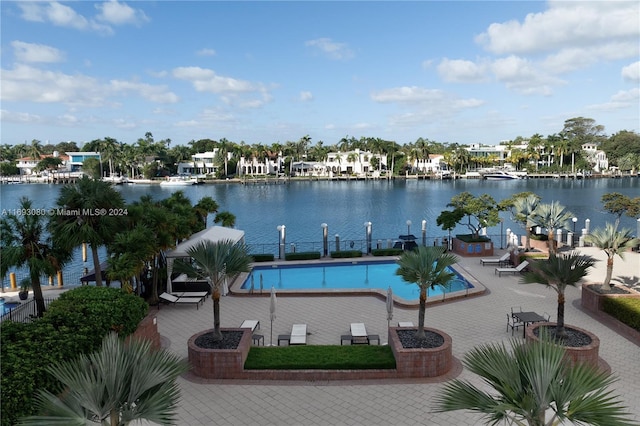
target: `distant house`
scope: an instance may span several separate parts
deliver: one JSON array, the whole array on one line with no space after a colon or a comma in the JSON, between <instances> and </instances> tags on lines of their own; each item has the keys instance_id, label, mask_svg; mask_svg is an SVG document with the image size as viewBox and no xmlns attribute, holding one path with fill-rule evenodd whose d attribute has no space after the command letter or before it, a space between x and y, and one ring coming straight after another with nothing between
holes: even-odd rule
<instances>
[{"instance_id":1,"label":"distant house","mask_svg":"<svg viewBox=\"0 0 640 426\"><path fill-rule=\"evenodd\" d=\"M46 158L59 158L62 162L61 168L64 168L69 161L69 155L61 154L55 152L52 154L43 154L37 159L30 157L23 157L18 159L16 166L20 171L20 175L32 175L36 173L35 169L39 162Z\"/></svg>"},{"instance_id":2,"label":"distant house","mask_svg":"<svg viewBox=\"0 0 640 426\"><path fill-rule=\"evenodd\" d=\"M596 172L600 172L609 169L608 159L605 152L599 149L597 144L592 143L582 144L582 149L586 155L587 161L593 165L593 170Z\"/></svg>"},{"instance_id":3,"label":"distant house","mask_svg":"<svg viewBox=\"0 0 640 426\"><path fill-rule=\"evenodd\" d=\"M85 160L90 158L94 158L99 161L101 161L101 156L100 152L67 152L68 159L64 164L66 171L73 172L77 172L82 169L82 165Z\"/></svg>"},{"instance_id":4,"label":"distant house","mask_svg":"<svg viewBox=\"0 0 640 426\"><path fill-rule=\"evenodd\" d=\"M192 175L199 176L214 175L218 168L214 163L218 153L218 148L216 148L212 151L191 155L192 161L178 163L177 169L178 175Z\"/></svg>"},{"instance_id":5,"label":"distant house","mask_svg":"<svg viewBox=\"0 0 640 426\"><path fill-rule=\"evenodd\" d=\"M441 154L429 154L428 158L418 159L414 159L412 166L413 170L421 172L427 174L431 173L435 173L447 170L447 165L444 161L444 156Z\"/></svg>"},{"instance_id":6,"label":"distant house","mask_svg":"<svg viewBox=\"0 0 640 426\"><path fill-rule=\"evenodd\" d=\"M339 175L344 174L348 174L363 175L368 173L372 173L377 170L386 169L387 158L386 154L375 154L368 151L362 151L356 148L356 150L345 152L331 152L327 154L327 160L323 163L325 167L325 174ZM377 158L377 167L372 166L372 159Z\"/></svg>"},{"instance_id":7,"label":"distant house","mask_svg":"<svg viewBox=\"0 0 640 426\"><path fill-rule=\"evenodd\" d=\"M268 152L264 159L259 159L254 156L249 157L241 156L237 166L238 174L241 176L247 175L256 176L262 176L284 172L284 159L281 153L276 153ZM295 169L295 162L293 166Z\"/></svg>"}]
</instances>

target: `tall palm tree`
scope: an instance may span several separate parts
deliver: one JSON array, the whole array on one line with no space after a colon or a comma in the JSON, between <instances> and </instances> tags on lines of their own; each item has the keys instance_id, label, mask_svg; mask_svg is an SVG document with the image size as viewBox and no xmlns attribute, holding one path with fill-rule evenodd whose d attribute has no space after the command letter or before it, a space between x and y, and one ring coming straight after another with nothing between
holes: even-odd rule
<instances>
[{"instance_id":1,"label":"tall palm tree","mask_svg":"<svg viewBox=\"0 0 640 426\"><path fill-rule=\"evenodd\" d=\"M87 355L82 355L76 359L52 364L48 369L51 374L63 384L65 391L56 395L43 390L36 398L37 411L41 414L22 419L20 426L43 425L76 425L97 424L114 426L125 425L143 420L163 425L171 425L176 424L175 416L180 397L180 390L175 378L188 370L188 364L176 355L164 350L152 350L150 340L133 340L126 343L113 332L104 338L100 351Z\"/></svg>"},{"instance_id":2,"label":"tall palm tree","mask_svg":"<svg viewBox=\"0 0 640 426\"><path fill-rule=\"evenodd\" d=\"M217 213L219 206L215 200L212 197L206 196L200 199L194 207L195 213L197 217L201 220L205 229L207 225L207 218L209 213Z\"/></svg>"},{"instance_id":3,"label":"tall palm tree","mask_svg":"<svg viewBox=\"0 0 640 426\"><path fill-rule=\"evenodd\" d=\"M463 365L483 379L484 386L480 388L470 382L457 379L446 384L443 390L436 398L436 412L470 410L483 414L487 424L508 424L536 426L552 426L569 421L573 424L587 424L597 426L616 426L635 425L618 396L613 395L609 387L616 379L608 373L596 369L585 363L567 365L564 360L564 348L546 340L520 344L512 339L510 352L503 343L486 344L473 349L465 355Z\"/></svg>"},{"instance_id":4,"label":"tall palm tree","mask_svg":"<svg viewBox=\"0 0 640 426\"><path fill-rule=\"evenodd\" d=\"M40 279L44 275L53 276L70 257L70 252L54 248L51 238L46 236L46 215L33 213L17 215L11 212L0 220L0 256L2 260L2 277L10 267L28 267L30 283L34 293L34 299L36 303L37 314L40 318L45 313L45 306ZM20 210L24 212L37 212L33 207L33 201L23 196L20 200Z\"/></svg>"},{"instance_id":5,"label":"tall palm tree","mask_svg":"<svg viewBox=\"0 0 640 426\"><path fill-rule=\"evenodd\" d=\"M236 216L233 214L227 211L222 211L218 213L217 213L214 219L214 223L219 223L221 226L226 227L233 228L235 225L236 220Z\"/></svg>"},{"instance_id":6,"label":"tall palm tree","mask_svg":"<svg viewBox=\"0 0 640 426\"><path fill-rule=\"evenodd\" d=\"M90 246L93 260L97 286L102 286L102 280L100 262L98 251L99 247L109 243L115 234L121 228L125 215L113 214L125 206L121 194L108 183L83 177L74 184L64 186L61 190L57 202L58 208L63 210L69 214L57 214L52 222L52 231L58 244L69 249L76 247L85 242Z\"/></svg>"},{"instance_id":7,"label":"tall palm tree","mask_svg":"<svg viewBox=\"0 0 640 426\"><path fill-rule=\"evenodd\" d=\"M198 278L207 280L211 288L213 304L214 325L213 340L222 340L223 336L220 329L220 299L222 286L226 277L233 276L241 272L248 272L250 268L251 258L248 253L245 245L236 243L230 239L218 242L206 241L199 243L187 250L187 254L191 257L192 263L179 259L175 261L173 270L178 273L184 273L189 277Z\"/></svg>"},{"instance_id":8,"label":"tall palm tree","mask_svg":"<svg viewBox=\"0 0 640 426\"><path fill-rule=\"evenodd\" d=\"M414 250L404 252L400 257L398 261L399 267L396 272L405 282L417 284L420 290L419 303L419 310L418 329L416 335L416 339L426 339L424 328L427 293L428 289L434 290L436 286L445 287L454 277L454 273L450 272L447 267L457 263L457 257L451 254L445 252L445 247L431 247L421 246Z\"/></svg>"},{"instance_id":9,"label":"tall palm tree","mask_svg":"<svg viewBox=\"0 0 640 426\"><path fill-rule=\"evenodd\" d=\"M115 235L113 242L109 245L108 249L111 254L108 260L109 267L107 273L107 278L120 281L122 288L128 292L132 292L134 287L131 280L138 280L141 273L144 269L147 262L151 260L155 254L156 248L154 244L154 232L150 229L142 224L138 223L132 229L119 232Z\"/></svg>"},{"instance_id":10,"label":"tall palm tree","mask_svg":"<svg viewBox=\"0 0 640 426\"><path fill-rule=\"evenodd\" d=\"M624 253L638 244L638 239L633 238L630 229L624 228L619 231L617 221L616 224L607 223L604 228L593 229L592 233L586 236L585 241L603 250L607 255L607 261L606 276L602 286L605 291L611 290L610 283L612 275L615 255L623 259Z\"/></svg>"},{"instance_id":11,"label":"tall palm tree","mask_svg":"<svg viewBox=\"0 0 640 426\"><path fill-rule=\"evenodd\" d=\"M547 229L548 237L548 245L549 253L556 253L557 249L554 236L556 230L566 228L568 222L574 215L558 202L555 201L547 204L539 204L531 216L531 222L536 225Z\"/></svg>"},{"instance_id":12,"label":"tall palm tree","mask_svg":"<svg viewBox=\"0 0 640 426\"><path fill-rule=\"evenodd\" d=\"M551 253L548 259L531 260L529 266L530 270L524 274L521 280L522 283L540 283L552 288L557 292L557 320L555 336L561 339L566 338L566 332L564 324L565 300L565 291L568 286L576 286L577 283L588 274L588 269L594 265L595 260L590 257L573 252L566 255L558 255Z\"/></svg>"},{"instance_id":13,"label":"tall palm tree","mask_svg":"<svg viewBox=\"0 0 640 426\"><path fill-rule=\"evenodd\" d=\"M525 251L529 251L531 247L530 245L531 225L532 227L531 217L534 213L541 198L534 194L529 194L524 197L519 197L514 200L513 208L515 215L515 219L525 226L526 237Z\"/></svg>"}]
</instances>

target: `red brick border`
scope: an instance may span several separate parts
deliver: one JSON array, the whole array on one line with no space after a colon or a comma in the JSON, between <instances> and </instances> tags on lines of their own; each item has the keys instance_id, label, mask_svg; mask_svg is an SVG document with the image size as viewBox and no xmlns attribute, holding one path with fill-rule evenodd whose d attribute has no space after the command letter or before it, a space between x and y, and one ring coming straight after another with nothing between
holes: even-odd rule
<instances>
[{"instance_id":1,"label":"red brick border","mask_svg":"<svg viewBox=\"0 0 640 426\"><path fill-rule=\"evenodd\" d=\"M571 325L566 325L565 327L581 332L589 336L592 341L589 345L578 347L573 347L563 346L566 352L565 357L570 364L573 365L579 362L585 362L597 368L599 367L599 352L600 340L596 335L584 329ZM538 328L551 325L555 325L556 323L545 322L541 323L536 323L527 327L526 330L526 342L539 341L538 337L534 333Z\"/></svg>"}]
</instances>

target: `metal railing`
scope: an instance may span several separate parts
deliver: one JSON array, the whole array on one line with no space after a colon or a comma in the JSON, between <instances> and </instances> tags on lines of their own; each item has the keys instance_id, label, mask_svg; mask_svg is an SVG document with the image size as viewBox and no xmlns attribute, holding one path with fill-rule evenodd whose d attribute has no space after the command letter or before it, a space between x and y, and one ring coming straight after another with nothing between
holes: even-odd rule
<instances>
[{"instance_id":1,"label":"metal railing","mask_svg":"<svg viewBox=\"0 0 640 426\"><path fill-rule=\"evenodd\" d=\"M0 317L0 323L5 321L22 322L28 322L37 317L37 309L36 304L34 299L30 300L22 303L18 306L10 310L6 313ZM44 299L46 309L54 299L48 298Z\"/></svg>"}]
</instances>

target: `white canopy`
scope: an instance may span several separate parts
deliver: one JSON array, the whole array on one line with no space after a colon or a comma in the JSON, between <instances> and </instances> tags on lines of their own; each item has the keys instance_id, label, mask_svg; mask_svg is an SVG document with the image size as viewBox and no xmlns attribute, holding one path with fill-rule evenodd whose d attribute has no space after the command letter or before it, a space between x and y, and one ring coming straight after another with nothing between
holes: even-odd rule
<instances>
[{"instance_id":1,"label":"white canopy","mask_svg":"<svg viewBox=\"0 0 640 426\"><path fill-rule=\"evenodd\" d=\"M203 241L208 241L217 242L230 240L236 243L244 243L244 231L220 226L213 226L203 230L192 235L186 240L178 244L176 248L166 253L167 263L167 292L172 293L172 286L171 277L173 270L173 262L175 258L180 258L189 257L187 252L190 248Z\"/></svg>"}]
</instances>

